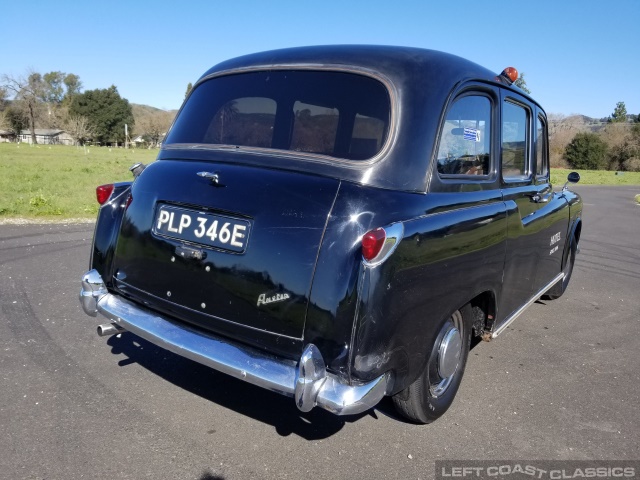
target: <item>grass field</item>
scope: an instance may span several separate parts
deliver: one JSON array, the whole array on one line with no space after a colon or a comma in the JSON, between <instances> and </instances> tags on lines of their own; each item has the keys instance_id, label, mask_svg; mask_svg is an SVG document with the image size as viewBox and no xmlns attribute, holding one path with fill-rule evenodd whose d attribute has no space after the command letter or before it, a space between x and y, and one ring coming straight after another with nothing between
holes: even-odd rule
<instances>
[{"instance_id":1,"label":"grass field","mask_svg":"<svg viewBox=\"0 0 640 480\"><path fill-rule=\"evenodd\" d=\"M157 150L96 147L81 148L66 146L55 146L1 143L0 148L0 221L15 218L34 220L45 220L94 219L98 208L95 198L95 186L107 183L132 180L132 175L127 169L136 162L150 163L156 158ZM635 173L627 172L617 176L615 172L601 171L579 171L581 178L580 184L623 185L640 185L640 172ZM552 181L555 186L563 185L570 170L552 169Z\"/></svg>"},{"instance_id":2,"label":"grass field","mask_svg":"<svg viewBox=\"0 0 640 480\"><path fill-rule=\"evenodd\" d=\"M136 162L151 163L157 154L157 150L96 147L80 148L68 146L52 145L31 146L26 144L1 143L0 148L0 220L10 218L47 219L95 218L98 208L98 204L95 197L95 189L98 185L120 181L132 180L132 175L127 169Z\"/></svg>"},{"instance_id":3,"label":"grass field","mask_svg":"<svg viewBox=\"0 0 640 480\"><path fill-rule=\"evenodd\" d=\"M562 186L567 180L567 175L572 171L577 171L581 177L579 185L640 185L640 172L620 172L597 170L580 170L558 169L551 169L551 181L554 186Z\"/></svg>"}]
</instances>

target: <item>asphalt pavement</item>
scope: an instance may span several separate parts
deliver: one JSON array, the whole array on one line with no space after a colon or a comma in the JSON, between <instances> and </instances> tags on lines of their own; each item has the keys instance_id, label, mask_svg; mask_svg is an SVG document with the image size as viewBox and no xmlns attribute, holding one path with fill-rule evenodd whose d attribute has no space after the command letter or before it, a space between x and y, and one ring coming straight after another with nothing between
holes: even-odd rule
<instances>
[{"instance_id":1,"label":"asphalt pavement","mask_svg":"<svg viewBox=\"0 0 640 480\"><path fill-rule=\"evenodd\" d=\"M0 225L0 479L152 478L167 479L328 478L434 478L434 460L449 459L640 460L640 206L633 200L640 187L575 187L585 201L582 242L569 289L560 300L537 302L492 343L480 342L472 351L456 402L443 418L428 426L413 425L396 418L388 398L367 414L339 418L319 409L302 415L290 399L259 389L158 348L131 333L101 339L94 331L100 320L85 316L77 300L81 275L87 270L93 225Z\"/></svg>"}]
</instances>

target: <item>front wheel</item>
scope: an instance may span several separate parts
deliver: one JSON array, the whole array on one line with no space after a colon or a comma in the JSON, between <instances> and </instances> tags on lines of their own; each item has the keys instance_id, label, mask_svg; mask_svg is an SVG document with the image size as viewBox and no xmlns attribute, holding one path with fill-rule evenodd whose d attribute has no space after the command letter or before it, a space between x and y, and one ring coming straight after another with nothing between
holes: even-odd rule
<instances>
[{"instance_id":1,"label":"front wheel","mask_svg":"<svg viewBox=\"0 0 640 480\"><path fill-rule=\"evenodd\" d=\"M424 424L431 423L445 413L452 404L463 375L469 351L472 326L472 312L470 306L466 306L453 313L449 319L442 324L434 342L429 351L429 359L422 374L410 385L392 397L397 410L401 415L414 422Z\"/></svg>"}]
</instances>

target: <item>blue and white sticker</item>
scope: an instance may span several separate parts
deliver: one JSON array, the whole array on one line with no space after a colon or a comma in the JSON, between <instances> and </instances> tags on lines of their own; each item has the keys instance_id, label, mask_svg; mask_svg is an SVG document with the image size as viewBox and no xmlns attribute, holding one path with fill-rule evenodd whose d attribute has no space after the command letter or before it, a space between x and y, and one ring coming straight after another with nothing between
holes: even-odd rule
<instances>
[{"instance_id":1,"label":"blue and white sticker","mask_svg":"<svg viewBox=\"0 0 640 480\"><path fill-rule=\"evenodd\" d=\"M480 130L471 128L466 128L465 126L463 134L463 139L469 141L480 142Z\"/></svg>"}]
</instances>

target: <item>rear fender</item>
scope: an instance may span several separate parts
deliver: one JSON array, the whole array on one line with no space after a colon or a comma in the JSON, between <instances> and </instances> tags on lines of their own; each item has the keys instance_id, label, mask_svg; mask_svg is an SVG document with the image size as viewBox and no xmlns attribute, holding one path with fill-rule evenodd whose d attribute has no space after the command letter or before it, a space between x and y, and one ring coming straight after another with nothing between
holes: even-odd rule
<instances>
[{"instance_id":1,"label":"rear fender","mask_svg":"<svg viewBox=\"0 0 640 480\"><path fill-rule=\"evenodd\" d=\"M90 269L94 269L99 272L108 287L112 286L111 279L112 275L111 268L118 234L124 213L129 199L132 182L122 182L114 184L114 190L109 199L105 204L101 206L98 212L93 238L90 265Z\"/></svg>"},{"instance_id":2,"label":"rear fender","mask_svg":"<svg viewBox=\"0 0 640 480\"><path fill-rule=\"evenodd\" d=\"M382 265L366 271L356 323L352 354L351 377L364 382L382 372L391 371L393 384L389 387L389 393L395 393L414 381L425 367L431 347L442 323L455 311L485 291L491 292L492 297L498 297L501 291L501 274L503 270L507 225L506 206L501 202L494 202L422 217L404 223L406 233L395 253Z\"/></svg>"}]
</instances>

